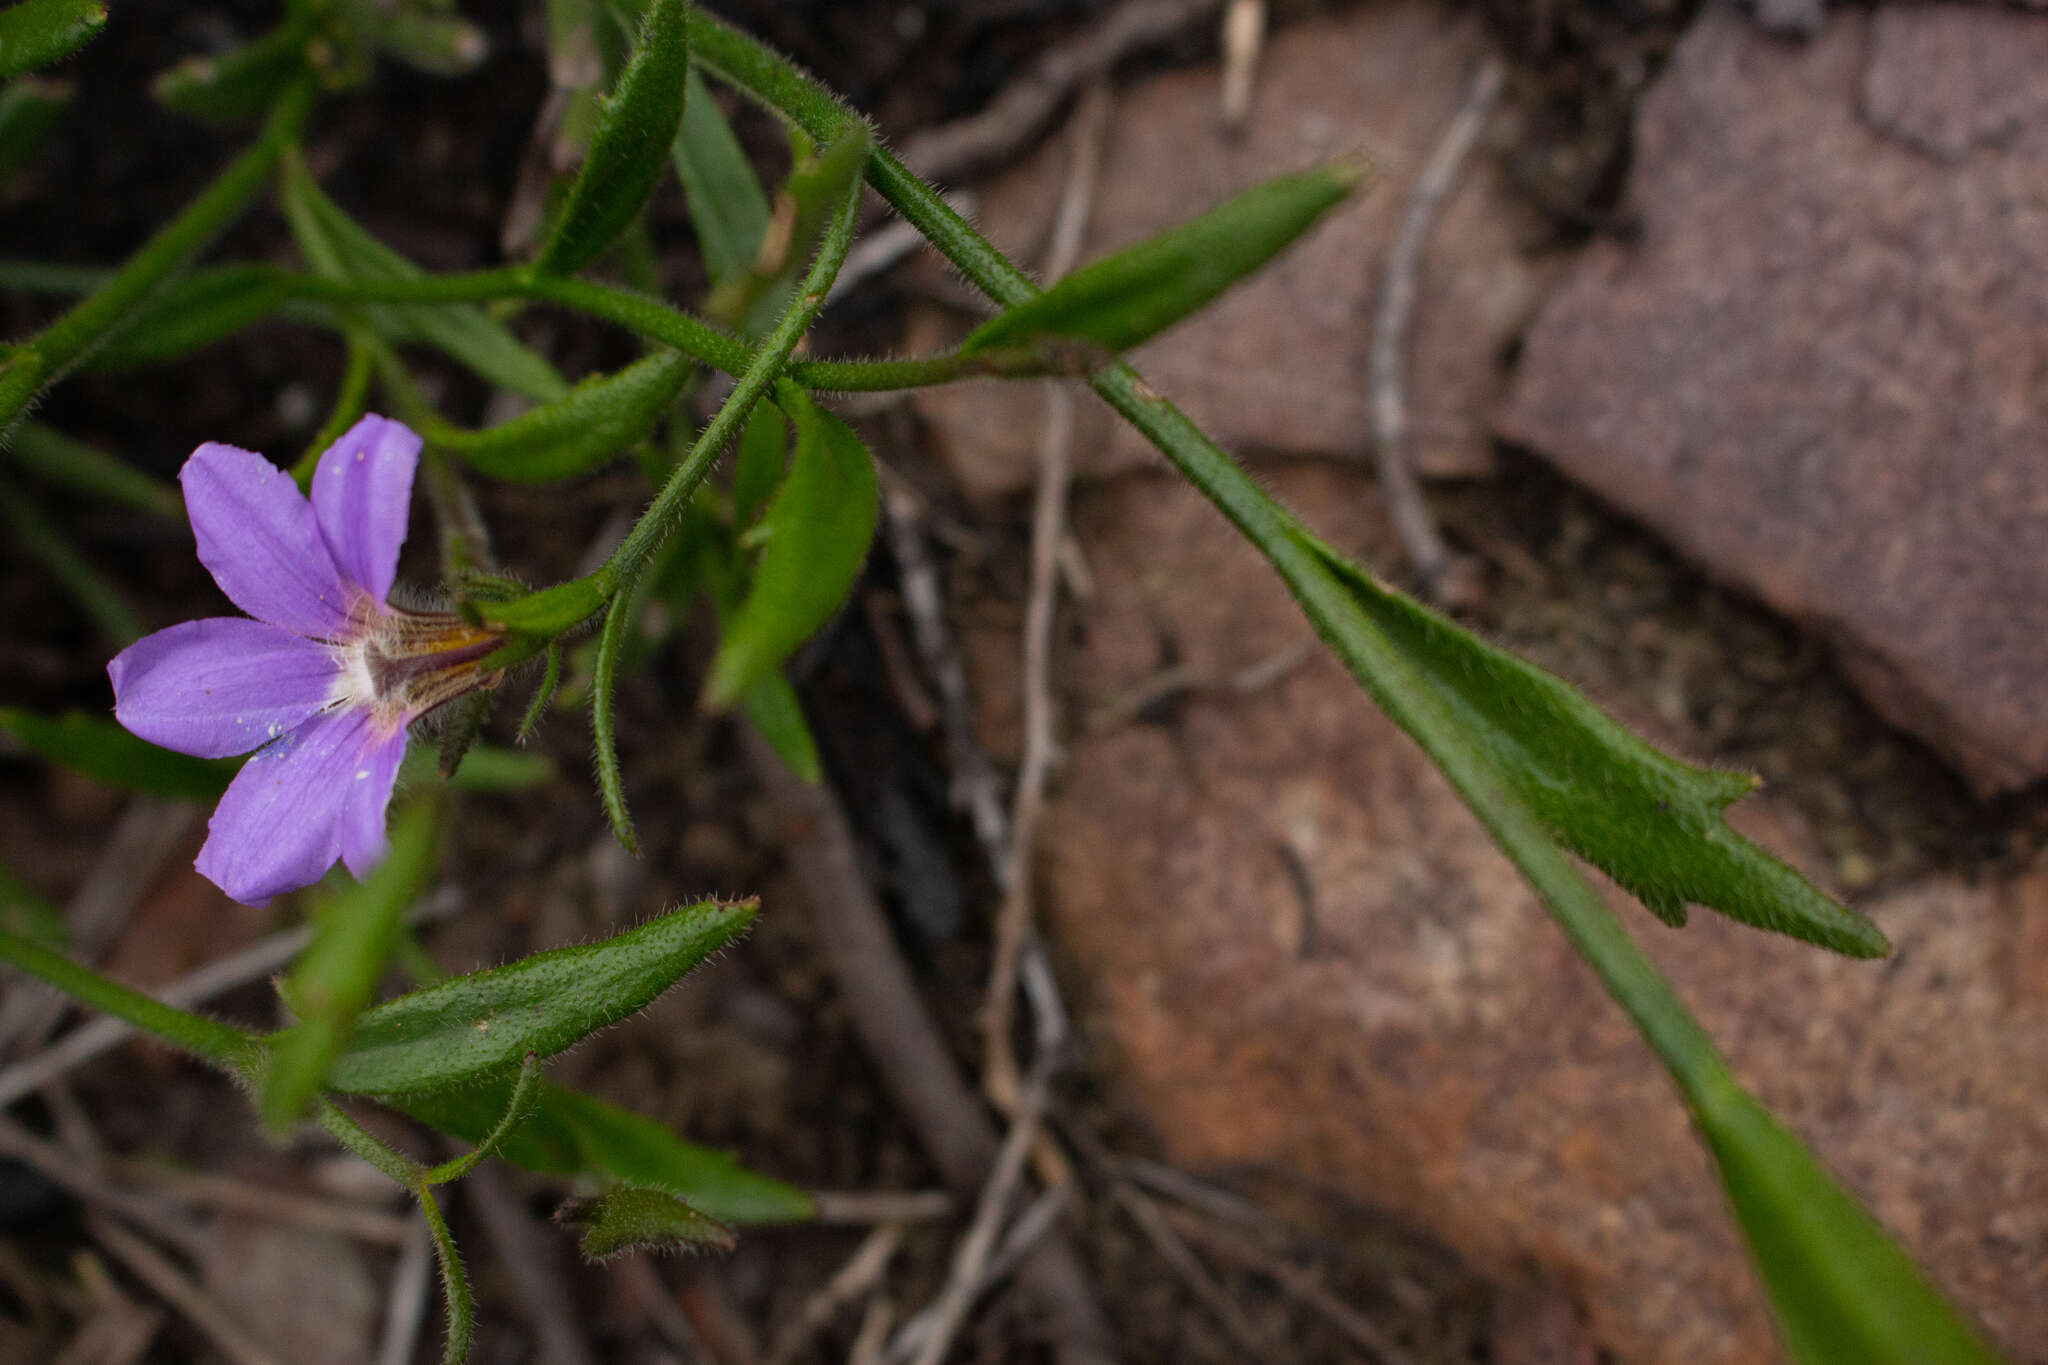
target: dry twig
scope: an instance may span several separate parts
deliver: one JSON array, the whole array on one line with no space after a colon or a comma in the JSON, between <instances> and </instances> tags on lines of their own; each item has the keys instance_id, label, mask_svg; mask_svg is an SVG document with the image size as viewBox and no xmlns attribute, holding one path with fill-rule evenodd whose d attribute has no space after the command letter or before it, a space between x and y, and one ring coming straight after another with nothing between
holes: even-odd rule
<instances>
[{"instance_id":1,"label":"dry twig","mask_svg":"<svg viewBox=\"0 0 2048 1365\"><path fill-rule=\"evenodd\" d=\"M844 815L829 790L804 783L786 768L770 746L749 728L740 733L749 762L784 833L790 872L812 909L811 923L855 1030L945 1181L957 1191L979 1190L999 1151L994 1127L957 1070L897 948L880 906L866 886L855 844ZM1086 1272L1065 1240L1053 1237L1038 1245L1017 1269L1023 1285L1035 1301L1060 1358L1069 1365L1093 1365L1111 1358L1108 1335Z\"/></svg>"},{"instance_id":2,"label":"dry twig","mask_svg":"<svg viewBox=\"0 0 2048 1365\"><path fill-rule=\"evenodd\" d=\"M596 1359L580 1327L567 1291L568 1278L560 1265L562 1247L536 1222L507 1186L503 1173L488 1163L473 1170L460 1185L478 1216L513 1289L514 1300L534 1329L537 1358L553 1365L596 1365Z\"/></svg>"},{"instance_id":3,"label":"dry twig","mask_svg":"<svg viewBox=\"0 0 2048 1365\"><path fill-rule=\"evenodd\" d=\"M1265 0L1229 0L1222 29L1223 77L1221 100L1221 115L1224 129L1231 132L1241 130L1249 116L1258 59L1266 31L1267 11Z\"/></svg>"},{"instance_id":4,"label":"dry twig","mask_svg":"<svg viewBox=\"0 0 2048 1365\"><path fill-rule=\"evenodd\" d=\"M856 1224L921 1222L950 1217L957 1207L953 1195L943 1190L917 1191L812 1191L816 1222L823 1224Z\"/></svg>"},{"instance_id":5,"label":"dry twig","mask_svg":"<svg viewBox=\"0 0 2048 1365\"><path fill-rule=\"evenodd\" d=\"M423 1214L416 1214L407 1223L407 1234L393 1270L382 1335L377 1357L378 1365L410 1365L424 1321L433 1266L429 1228Z\"/></svg>"},{"instance_id":6,"label":"dry twig","mask_svg":"<svg viewBox=\"0 0 2048 1365\"><path fill-rule=\"evenodd\" d=\"M1399 232L1389 257L1374 319L1368 359L1371 416L1378 476L1396 529L1426 596L1442 601L1463 592L1451 582L1456 566L1427 509L1409 457L1403 366L1421 258L1440 211L1504 84L1505 68L1498 59L1488 57L1472 75L1458 107L1411 190Z\"/></svg>"},{"instance_id":7,"label":"dry twig","mask_svg":"<svg viewBox=\"0 0 2048 1365\"><path fill-rule=\"evenodd\" d=\"M1074 394L1067 384L1048 387L1033 522L1030 580L1022 645L1023 751L1010 820L1010 881L997 917L984 1015L984 1088L1000 1109L1015 1113L1019 1096L1019 1070L1011 1039L1019 955L1030 936L1032 894L1032 853L1047 780L1057 752L1049 674L1052 624L1057 603L1059 549L1064 538L1074 430ZM1050 284L1072 269L1081 252L1110 123L1111 97L1105 85L1093 85L1073 119L1071 162L1043 272Z\"/></svg>"},{"instance_id":8,"label":"dry twig","mask_svg":"<svg viewBox=\"0 0 2048 1365\"><path fill-rule=\"evenodd\" d=\"M876 1289L901 1243L903 1230L900 1224L884 1224L870 1233L843 1266L802 1305L796 1317L778 1335L763 1365L790 1365L841 1310Z\"/></svg>"},{"instance_id":9,"label":"dry twig","mask_svg":"<svg viewBox=\"0 0 2048 1365\"><path fill-rule=\"evenodd\" d=\"M1123 0L1094 25L1071 40L1047 50L1026 76L1010 85L980 113L912 136L901 148L905 164L926 179L947 179L1006 155L1043 129L1071 93L1107 75L1127 55L1170 39L1216 9L1221 0Z\"/></svg>"},{"instance_id":10,"label":"dry twig","mask_svg":"<svg viewBox=\"0 0 2048 1365\"><path fill-rule=\"evenodd\" d=\"M1013 1221L984 1268L974 1292L975 1300L1008 1277L1049 1231L1064 1208L1071 1185L1046 1190ZM891 1365L908 1365L935 1325L938 1304L932 1304L903 1324L891 1339L884 1359Z\"/></svg>"},{"instance_id":11,"label":"dry twig","mask_svg":"<svg viewBox=\"0 0 2048 1365\"><path fill-rule=\"evenodd\" d=\"M202 1332L231 1365L281 1365L277 1358L262 1346L224 1308L153 1247L106 1216L88 1212L84 1223L95 1241L143 1283Z\"/></svg>"},{"instance_id":12,"label":"dry twig","mask_svg":"<svg viewBox=\"0 0 2048 1365\"><path fill-rule=\"evenodd\" d=\"M1111 1192L1166 1262L1183 1280L1250 1359L1270 1359L1272 1343L1252 1324L1237 1301L1220 1285L1185 1243L1155 1203L1119 1174L1112 1175Z\"/></svg>"},{"instance_id":13,"label":"dry twig","mask_svg":"<svg viewBox=\"0 0 2048 1365\"><path fill-rule=\"evenodd\" d=\"M152 1186L182 1203L230 1211L271 1222L333 1232L378 1245L401 1247L410 1244L421 1225L417 1220L359 1204L307 1196L217 1174L177 1170L146 1161L128 1159L117 1162L119 1172L133 1181Z\"/></svg>"},{"instance_id":14,"label":"dry twig","mask_svg":"<svg viewBox=\"0 0 2048 1365\"><path fill-rule=\"evenodd\" d=\"M204 1248L204 1237L176 1209L156 1199L112 1186L100 1171L55 1144L36 1136L17 1122L0 1115L0 1154L29 1166L46 1179L84 1203L108 1211L145 1230L159 1240L188 1254L197 1254Z\"/></svg>"}]
</instances>

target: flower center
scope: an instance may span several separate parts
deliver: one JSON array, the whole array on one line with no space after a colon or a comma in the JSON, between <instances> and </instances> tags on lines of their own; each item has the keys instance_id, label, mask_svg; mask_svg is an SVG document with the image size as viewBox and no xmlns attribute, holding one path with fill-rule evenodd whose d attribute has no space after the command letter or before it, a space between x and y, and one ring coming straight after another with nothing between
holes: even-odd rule
<instances>
[{"instance_id":1,"label":"flower center","mask_svg":"<svg viewBox=\"0 0 2048 1365\"><path fill-rule=\"evenodd\" d=\"M469 692L498 685L503 669L482 670L478 665L504 642L501 631L471 622L453 613L420 612L394 606L379 610L365 601L355 615L359 633L335 646L341 671L335 687L335 703L369 708L379 729L391 735L439 706Z\"/></svg>"}]
</instances>

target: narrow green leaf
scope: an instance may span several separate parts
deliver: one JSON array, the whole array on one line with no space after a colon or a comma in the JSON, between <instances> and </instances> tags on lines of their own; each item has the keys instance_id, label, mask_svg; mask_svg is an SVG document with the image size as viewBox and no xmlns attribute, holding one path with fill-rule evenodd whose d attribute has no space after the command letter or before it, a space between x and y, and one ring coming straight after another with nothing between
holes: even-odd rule
<instances>
[{"instance_id":1,"label":"narrow green leaf","mask_svg":"<svg viewBox=\"0 0 2048 1365\"><path fill-rule=\"evenodd\" d=\"M241 765L239 759L213 760L196 758L160 748L129 733L110 718L72 709L54 717L14 707L0 707L0 730L9 733L29 751L107 785L163 798L211 801L218 798Z\"/></svg>"},{"instance_id":2,"label":"narrow green leaf","mask_svg":"<svg viewBox=\"0 0 2048 1365\"><path fill-rule=\"evenodd\" d=\"M583 621L603 607L608 597L608 589L601 575L593 574L508 600L472 599L467 605L479 620L495 623L517 632L538 635L556 635Z\"/></svg>"},{"instance_id":3,"label":"narrow green leaf","mask_svg":"<svg viewBox=\"0 0 2048 1365\"><path fill-rule=\"evenodd\" d=\"M640 851L625 795L616 745L613 717L614 690L628 623L638 613L635 609L645 588L638 584L613 598L597 641L591 682L592 728L596 778L603 806L616 838L625 849L636 854Z\"/></svg>"},{"instance_id":4,"label":"narrow green leaf","mask_svg":"<svg viewBox=\"0 0 2048 1365\"><path fill-rule=\"evenodd\" d=\"M388 853L366 879L332 898L319 917L314 939L291 973L284 992L301 1016L298 1025L279 1034L258 1097L258 1110L273 1134L282 1134L298 1122L324 1085L329 1068L350 1040L360 1014L368 1006L396 944L402 914L420 894L432 870L439 845L439 810L436 801L419 801L408 806L396 820Z\"/></svg>"},{"instance_id":5,"label":"narrow green leaf","mask_svg":"<svg viewBox=\"0 0 2048 1365\"><path fill-rule=\"evenodd\" d=\"M634 1251L666 1251L706 1248L729 1250L736 1244L731 1229L664 1191L622 1185L592 1199L566 1201L555 1215L556 1222L579 1229L582 1254L587 1261L600 1262Z\"/></svg>"},{"instance_id":6,"label":"narrow green leaf","mask_svg":"<svg viewBox=\"0 0 2048 1365\"><path fill-rule=\"evenodd\" d=\"M4 866L0 864L0 928L53 953L61 953L69 948L70 930L62 912Z\"/></svg>"},{"instance_id":7,"label":"narrow green leaf","mask_svg":"<svg viewBox=\"0 0 2048 1365\"><path fill-rule=\"evenodd\" d=\"M554 780L560 775L553 761L543 755L487 744L475 744L468 750L459 770L446 779L448 790L460 792L493 793L531 790ZM433 745L421 744L410 747L401 765L396 788L405 791L433 782L437 775L436 753Z\"/></svg>"},{"instance_id":8,"label":"narrow green leaf","mask_svg":"<svg viewBox=\"0 0 2048 1365\"><path fill-rule=\"evenodd\" d=\"M711 283L714 287L735 277L754 261L769 221L769 201L738 139L698 72L690 69L682 123L673 147L673 157Z\"/></svg>"},{"instance_id":9,"label":"narrow green leaf","mask_svg":"<svg viewBox=\"0 0 2048 1365\"><path fill-rule=\"evenodd\" d=\"M183 498L175 486L152 477L100 449L37 422L23 422L12 432L8 450L17 466L43 482L100 501L163 517L183 519Z\"/></svg>"},{"instance_id":10,"label":"narrow green leaf","mask_svg":"<svg viewBox=\"0 0 2048 1365\"><path fill-rule=\"evenodd\" d=\"M781 412L771 402L763 401L749 415L736 451L733 478L733 527L741 532L750 527L760 509L768 503L782 482L788 460L788 425Z\"/></svg>"},{"instance_id":11,"label":"narrow green leaf","mask_svg":"<svg viewBox=\"0 0 2048 1365\"><path fill-rule=\"evenodd\" d=\"M1074 271L1041 295L1009 308L971 333L960 352L969 355L1049 338L1083 342L1114 353L1133 347L1191 314L1278 254L1363 183L1367 170L1357 163L1343 163L1270 180L1232 199L1203 216Z\"/></svg>"},{"instance_id":12,"label":"narrow green leaf","mask_svg":"<svg viewBox=\"0 0 2048 1365\"><path fill-rule=\"evenodd\" d=\"M1612 720L1568 684L1487 643L1373 579L1371 574L1296 526L1299 542L1314 553L1376 628L1423 673L1438 696L1454 710L1465 743L1483 752L1508 789L1567 847L1601 868L1668 924L1683 925L1688 903L1704 904L1736 920L1860 957L1882 956L1889 950L1883 936L1866 918L1832 900L1783 863L1729 828L1723 810L1757 784L1749 775L1694 767L1663 754Z\"/></svg>"},{"instance_id":13,"label":"narrow green leaf","mask_svg":"<svg viewBox=\"0 0 2048 1365\"><path fill-rule=\"evenodd\" d=\"M96 36L107 22L107 9L95 0L23 0L0 12L0 78L12 78L68 57Z\"/></svg>"},{"instance_id":14,"label":"narrow green leaf","mask_svg":"<svg viewBox=\"0 0 2048 1365\"><path fill-rule=\"evenodd\" d=\"M219 267L194 273L168 285L136 310L108 342L89 357L88 369L115 371L170 362L213 344L274 314L287 302L289 290L277 271L267 266L249 264Z\"/></svg>"},{"instance_id":15,"label":"narrow green leaf","mask_svg":"<svg viewBox=\"0 0 2048 1365\"><path fill-rule=\"evenodd\" d=\"M509 330L470 303L364 305L362 314L380 334L394 341L416 340L439 349L486 380L543 404L558 401L571 391L568 384L551 363L519 341ZM425 271L362 228L323 192L297 159L289 161L283 183L282 200L297 241L314 270L331 278L367 281L397 281L425 279Z\"/></svg>"},{"instance_id":16,"label":"narrow green leaf","mask_svg":"<svg viewBox=\"0 0 2048 1365\"><path fill-rule=\"evenodd\" d=\"M521 743L525 742L536 729L547 709L553 702L560 687L562 650L559 640L550 640L546 648L543 677L535 689L522 716L516 734Z\"/></svg>"},{"instance_id":17,"label":"narrow green leaf","mask_svg":"<svg viewBox=\"0 0 2048 1365\"><path fill-rule=\"evenodd\" d=\"M482 29L458 15L432 13L408 6L389 9L373 8L363 12L373 19L371 37L376 46L402 62L428 74L453 78L471 73L489 56L489 43Z\"/></svg>"},{"instance_id":18,"label":"narrow green leaf","mask_svg":"<svg viewBox=\"0 0 2048 1365\"><path fill-rule=\"evenodd\" d=\"M525 1169L666 1190L720 1221L740 1225L805 1221L816 1215L813 1203L803 1191L743 1166L727 1153L686 1142L658 1123L589 1095L542 1080L533 1114L502 1138L494 1154ZM510 1102L513 1081L504 1078L433 1093L398 1096L385 1101L412 1117L463 1141L480 1142L491 1130Z\"/></svg>"},{"instance_id":19,"label":"narrow green leaf","mask_svg":"<svg viewBox=\"0 0 2048 1365\"><path fill-rule=\"evenodd\" d=\"M817 745L803 714L801 702L794 688L779 670L764 676L749 689L743 701L745 715L788 767L807 783L816 784L822 780L822 766Z\"/></svg>"},{"instance_id":20,"label":"narrow green leaf","mask_svg":"<svg viewBox=\"0 0 2048 1365\"><path fill-rule=\"evenodd\" d=\"M779 193L754 256L744 270L732 274L714 288L706 303L706 312L752 335L766 330L786 307L786 300L832 216L858 184L873 138L866 124L855 123L814 156L800 158Z\"/></svg>"},{"instance_id":21,"label":"narrow green leaf","mask_svg":"<svg viewBox=\"0 0 2048 1365\"><path fill-rule=\"evenodd\" d=\"M0 185L10 181L29 163L45 144L75 97L75 88L68 82L25 75L9 83L0 94Z\"/></svg>"},{"instance_id":22,"label":"narrow green leaf","mask_svg":"<svg viewBox=\"0 0 2048 1365\"><path fill-rule=\"evenodd\" d=\"M536 261L536 269L547 274L571 274L593 261L639 211L658 180L684 115L687 67L686 3L682 0L655 0L648 10L636 47L606 104L602 120L553 233Z\"/></svg>"},{"instance_id":23,"label":"narrow green leaf","mask_svg":"<svg viewBox=\"0 0 2048 1365\"><path fill-rule=\"evenodd\" d=\"M1995 1365L1999 1358L1862 1206L1833 1180L1807 1148L1746 1093L1733 1089L1723 1101L1701 1109L1698 1116L1756 1265L1769 1292L1791 1355L1803 1365L1856 1361L1861 1365Z\"/></svg>"},{"instance_id":24,"label":"narrow green leaf","mask_svg":"<svg viewBox=\"0 0 2048 1365\"><path fill-rule=\"evenodd\" d=\"M347 1093L383 1096L468 1084L515 1071L529 1051L544 1059L648 1004L712 952L741 934L753 920L757 902L705 902L685 907L608 940L539 953L507 965L448 980L381 1005L361 1015L353 1041L331 1070L331 1085Z\"/></svg>"},{"instance_id":25,"label":"narrow green leaf","mask_svg":"<svg viewBox=\"0 0 2048 1365\"><path fill-rule=\"evenodd\" d=\"M622 454L651 433L695 367L694 359L680 352L664 348L616 373L588 378L559 399L481 432L436 432L431 439L486 474L513 481L530 482L550 481L590 472Z\"/></svg>"},{"instance_id":26,"label":"narrow green leaf","mask_svg":"<svg viewBox=\"0 0 2048 1365\"><path fill-rule=\"evenodd\" d=\"M160 1039L232 1072L245 1073L261 1041L227 1024L162 1003L76 963L31 938L0 927L0 962L29 974L90 1007L119 1018Z\"/></svg>"},{"instance_id":27,"label":"narrow green leaf","mask_svg":"<svg viewBox=\"0 0 2048 1365\"><path fill-rule=\"evenodd\" d=\"M797 427L796 448L789 473L760 525L767 541L747 597L726 625L705 688L706 704L723 708L741 699L764 677L780 667L799 645L830 618L857 579L874 532L880 500L872 460L854 431L793 388L785 390Z\"/></svg>"},{"instance_id":28,"label":"narrow green leaf","mask_svg":"<svg viewBox=\"0 0 2048 1365\"><path fill-rule=\"evenodd\" d=\"M159 74L151 83L151 95L167 108L211 124L230 124L259 118L289 84L309 70L307 50L317 25L317 16L307 8L270 32L222 53L188 58Z\"/></svg>"},{"instance_id":29,"label":"narrow green leaf","mask_svg":"<svg viewBox=\"0 0 2048 1365\"><path fill-rule=\"evenodd\" d=\"M82 614L91 621L105 644L118 650L142 636L142 626L121 592L90 557L80 552L41 507L24 493L0 480L0 521L15 544L41 562L48 575L70 595Z\"/></svg>"}]
</instances>

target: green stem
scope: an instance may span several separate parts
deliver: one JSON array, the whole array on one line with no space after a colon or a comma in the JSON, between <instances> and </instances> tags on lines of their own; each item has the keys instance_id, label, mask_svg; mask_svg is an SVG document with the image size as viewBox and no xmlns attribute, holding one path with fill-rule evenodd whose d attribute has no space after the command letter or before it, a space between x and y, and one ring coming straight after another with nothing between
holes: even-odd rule
<instances>
[{"instance_id":1,"label":"green stem","mask_svg":"<svg viewBox=\"0 0 2048 1365\"><path fill-rule=\"evenodd\" d=\"M1455 718L1430 693L1397 648L1370 627L1361 630L1343 590L1290 532L1288 518L1235 462L1125 364L1117 363L1091 377L1091 387L1160 449L1274 565L1316 629L1362 679L1377 679L1373 698L1428 750L1534 887L1567 935L1671 1071L1688 1100L1703 1112L1717 1112L1734 1092L1734 1081L1713 1042L1562 851L1507 794L1495 791L1492 776L1458 741ZM689 27L692 58L798 124L815 139L831 139L857 116L755 40L695 10ZM869 154L867 181L994 302L1011 308L1039 294L1037 286L886 150L878 146ZM1366 642L1355 658L1346 638Z\"/></svg>"},{"instance_id":2,"label":"green stem","mask_svg":"<svg viewBox=\"0 0 2048 1365\"><path fill-rule=\"evenodd\" d=\"M416 1193L429 1227L438 1257L448 1318L447 1335L443 1353L443 1365L460 1365L468 1356L473 1334L474 1310L467 1278L454 1238L430 1189L421 1185Z\"/></svg>"},{"instance_id":3,"label":"green stem","mask_svg":"<svg viewBox=\"0 0 2048 1365\"><path fill-rule=\"evenodd\" d=\"M231 1071L247 1071L259 1047L258 1039L227 1024L169 1006L122 985L12 932L0 929L0 961L40 979L85 1004L119 1018L175 1046Z\"/></svg>"},{"instance_id":4,"label":"green stem","mask_svg":"<svg viewBox=\"0 0 2048 1365\"><path fill-rule=\"evenodd\" d=\"M11 426L39 390L55 380L110 334L139 305L173 273L201 251L247 206L264 184L281 152L297 139L312 105L314 90L310 80L301 80L282 94L259 140L234 160L219 177L95 291L22 346L0 369L0 428Z\"/></svg>"},{"instance_id":5,"label":"green stem","mask_svg":"<svg viewBox=\"0 0 2048 1365\"><path fill-rule=\"evenodd\" d=\"M375 350L364 338L365 328L351 321L346 327L347 345L345 368L330 414L290 471L303 492L308 487L320 456L363 415L366 409L370 383L376 368Z\"/></svg>"},{"instance_id":6,"label":"green stem","mask_svg":"<svg viewBox=\"0 0 2048 1365\"><path fill-rule=\"evenodd\" d=\"M528 1051L505 1113L495 1127L468 1152L423 1172L422 1183L429 1186L451 1182L462 1177L490 1155L510 1132L531 1115L540 1098L540 1064L536 1054Z\"/></svg>"},{"instance_id":7,"label":"green stem","mask_svg":"<svg viewBox=\"0 0 2048 1365\"><path fill-rule=\"evenodd\" d=\"M795 303L782 317L737 379L735 388L600 573L612 592L628 587L646 561L674 529L695 490L757 403L783 374L793 352L818 313L851 245L859 195L853 192L841 203L824 233L817 254L798 290Z\"/></svg>"}]
</instances>

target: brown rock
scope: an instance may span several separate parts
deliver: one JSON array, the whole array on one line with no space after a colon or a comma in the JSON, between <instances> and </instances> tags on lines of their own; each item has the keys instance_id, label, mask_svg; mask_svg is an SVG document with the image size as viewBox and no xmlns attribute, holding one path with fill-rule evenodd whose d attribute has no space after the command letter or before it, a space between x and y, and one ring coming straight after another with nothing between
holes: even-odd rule
<instances>
[{"instance_id":1,"label":"brown rock","mask_svg":"<svg viewBox=\"0 0 2048 1365\"><path fill-rule=\"evenodd\" d=\"M1372 302L1412 179L1450 116L1466 74L1488 50L1476 16L1455 17L1427 0L1404 0L1291 27L1276 35L1262 61L1251 120L1242 137L1230 137L1217 124L1218 75L1211 69L1168 74L1118 97L1083 259L1120 248L1201 213L1265 178L1362 151L1382 177L1270 266L1201 314L1133 354L1144 375L1229 447L1365 459L1370 453L1365 361ZM1548 276L1516 250L1524 219L1489 158L1481 156L1445 205L1420 273L1409 363L1417 464L1427 473L1469 474L1489 467L1487 420L1503 385L1502 352L1526 321ZM1030 484L1044 403L1037 384L986 382L923 391L917 401L968 493L985 498ZM978 226L1025 263L1041 259L1068 167L1066 141L1058 138L987 190ZM1160 459L1145 441L1091 402L1083 411L1076 447L1082 474L1107 474ZM913 327L912 349L937 349L965 334L960 319L928 311Z\"/></svg>"},{"instance_id":2,"label":"brown rock","mask_svg":"<svg viewBox=\"0 0 2048 1365\"><path fill-rule=\"evenodd\" d=\"M1544 309L1529 337L1501 429L1666 534L1711 569L1825 632L1879 709L1940 747L1988 794L2048 775L2048 388L2048 85L2048 19L1986 8L1936 7L1837 15L1821 39L1796 49L1763 37L1725 8L1707 12L1688 34L1640 112L1632 192L1644 230L1634 245L1597 244Z\"/></svg>"},{"instance_id":3,"label":"brown rock","mask_svg":"<svg viewBox=\"0 0 2048 1365\"><path fill-rule=\"evenodd\" d=\"M1743 1365L1774 1357L1771 1322L1712 1173L1672 1085L1509 866L1415 746L1383 719L1335 662L1320 655L1262 692L1193 696L1165 719L1075 740L1042 847L1048 917L1066 956L1079 967L1119 1072L1176 1162L1194 1167L1278 1163L1423 1226L1504 1280L1534 1264L1585 1306L1593 1335L1631 1365ZM1866 907L1899 947L1890 964L1853 963L1698 912L1687 930L1670 931L1633 906L1622 912L1758 1093L1804 1134L1957 1299L2016 1350L2048 1342L2047 1054L2048 878L1999 887L1935 881ZM1192 489L1138 477L1085 494L1075 520L1098 582L1067 677L1089 712L1178 659L1199 674L1225 674L1267 657L1308 633L1275 577ZM1268 482L1344 547L1378 558L1394 551L1369 478L1327 465L1274 468ZM1737 809L1746 833L1808 865L1816 860L1795 817L1759 797Z\"/></svg>"},{"instance_id":4,"label":"brown rock","mask_svg":"<svg viewBox=\"0 0 2048 1365\"><path fill-rule=\"evenodd\" d=\"M204 1283L255 1340L294 1365L350 1365L370 1359L378 1323L380 1292L356 1247L338 1235L233 1217L221 1219L203 1265Z\"/></svg>"}]
</instances>

